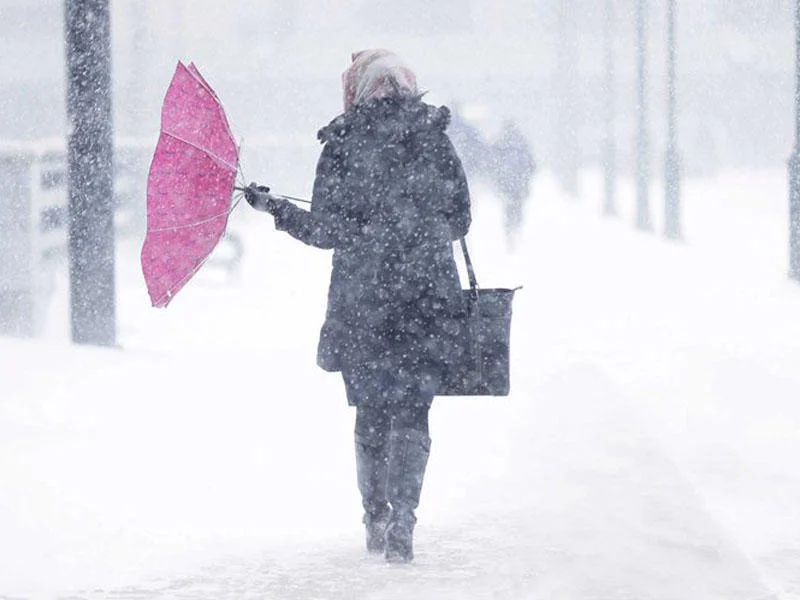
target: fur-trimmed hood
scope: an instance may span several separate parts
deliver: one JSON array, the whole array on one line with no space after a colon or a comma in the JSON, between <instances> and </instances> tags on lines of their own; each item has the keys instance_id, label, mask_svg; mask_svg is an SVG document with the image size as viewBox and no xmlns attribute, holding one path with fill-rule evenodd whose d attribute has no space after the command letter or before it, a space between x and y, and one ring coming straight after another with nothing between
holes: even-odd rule
<instances>
[{"instance_id":1,"label":"fur-trimmed hood","mask_svg":"<svg viewBox=\"0 0 800 600\"><path fill-rule=\"evenodd\" d=\"M450 122L450 111L446 106L436 107L422 102L421 96L405 99L385 98L356 105L337 117L326 126L319 130L317 137L322 143L345 138L350 131L364 129L375 128L379 131L384 130L388 138L395 137L405 137L411 134L429 131L445 131Z\"/></svg>"}]
</instances>

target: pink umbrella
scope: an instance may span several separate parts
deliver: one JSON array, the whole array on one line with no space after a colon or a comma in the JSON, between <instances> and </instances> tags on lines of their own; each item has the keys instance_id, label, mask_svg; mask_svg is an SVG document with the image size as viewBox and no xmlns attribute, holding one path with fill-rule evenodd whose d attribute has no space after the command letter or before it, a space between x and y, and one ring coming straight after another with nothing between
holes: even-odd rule
<instances>
[{"instance_id":1,"label":"pink umbrella","mask_svg":"<svg viewBox=\"0 0 800 600\"><path fill-rule=\"evenodd\" d=\"M219 99L193 64L186 66L179 62L166 94L161 113L161 131L149 172L147 195L147 232L141 255L142 268L153 307L166 307L175 295L201 267L223 235L232 206L233 191L239 164L239 151Z\"/></svg>"}]
</instances>

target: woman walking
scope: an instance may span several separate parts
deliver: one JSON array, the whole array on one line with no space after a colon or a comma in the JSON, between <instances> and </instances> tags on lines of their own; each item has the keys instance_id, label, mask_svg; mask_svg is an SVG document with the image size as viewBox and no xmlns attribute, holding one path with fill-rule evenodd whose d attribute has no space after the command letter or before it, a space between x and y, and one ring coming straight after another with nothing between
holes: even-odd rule
<instances>
[{"instance_id":1,"label":"woman walking","mask_svg":"<svg viewBox=\"0 0 800 600\"><path fill-rule=\"evenodd\" d=\"M244 193L251 206L274 215L276 228L307 244L334 251L326 317L320 336L317 361L322 369L342 372L348 403L356 407L355 442L358 486L361 493L368 551L383 553L389 562L407 562L413 560L413 529L430 448L428 412L453 348L449 319L463 309L461 290L451 242L465 235L471 222L469 193L462 166L445 131L450 111L423 103L413 73L394 54L385 50L367 50L353 54L351 66L343 73L345 111L317 134L324 146L317 166L310 212L299 208L284 199L270 195L268 188L251 184Z\"/></svg>"}]
</instances>

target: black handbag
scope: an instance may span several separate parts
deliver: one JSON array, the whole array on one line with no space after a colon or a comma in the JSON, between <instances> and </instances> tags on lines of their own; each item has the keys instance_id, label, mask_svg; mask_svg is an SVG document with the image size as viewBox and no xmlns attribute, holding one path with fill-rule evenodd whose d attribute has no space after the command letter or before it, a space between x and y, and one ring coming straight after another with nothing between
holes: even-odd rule
<instances>
[{"instance_id":1,"label":"black handbag","mask_svg":"<svg viewBox=\"0 0 800 600\"><path fill-rule=\"evenodd\" d=\"M464 297L464 313L454 317L450 325L454 335L455 345L445 362L445 371L436 395L483 396L508 396L510 388L510 367L509 362L512 303L515 291L521 288L507 289L503 288L479 289L464 237L459 242L464 255L470 288L462 290Z\"/></svg>"}]
</instances>

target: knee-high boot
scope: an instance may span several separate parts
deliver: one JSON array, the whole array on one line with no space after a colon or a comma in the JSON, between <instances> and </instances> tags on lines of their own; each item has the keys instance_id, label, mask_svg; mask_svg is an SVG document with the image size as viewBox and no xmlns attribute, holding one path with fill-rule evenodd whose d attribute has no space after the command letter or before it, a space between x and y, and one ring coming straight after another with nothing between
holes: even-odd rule
<instances>
[{"instance_id":1,"label":"knee-high boot","mask_svg":"<svg viewBox=\"0 0 800 600\"><path fill-rule=\"evenodd\" d=\"M424 432L414 429L391 430L389 444L388 499L392 509L386 533L385 559L391 562L408 562L413 560L413 532L416 521L414 511L419 503L422 485L430 450L430 439Z\"/></svg>"},{"instance_id":2,"label":"knee-high boot","mask_svg":"<svg viewBox=\"0 0 800 600\"><path fill-rule=\"evenodd\" d=\"M355 446L358 484L362 499L362 504L365 511L363 522L366 528L366 545L369 552L380 553L384 552L385 546L384 540L390 512L387 500L387 474L388 468L387 445L385 441L377 440L366 440L356 435Z\"/></svg>"}]
</instances>

